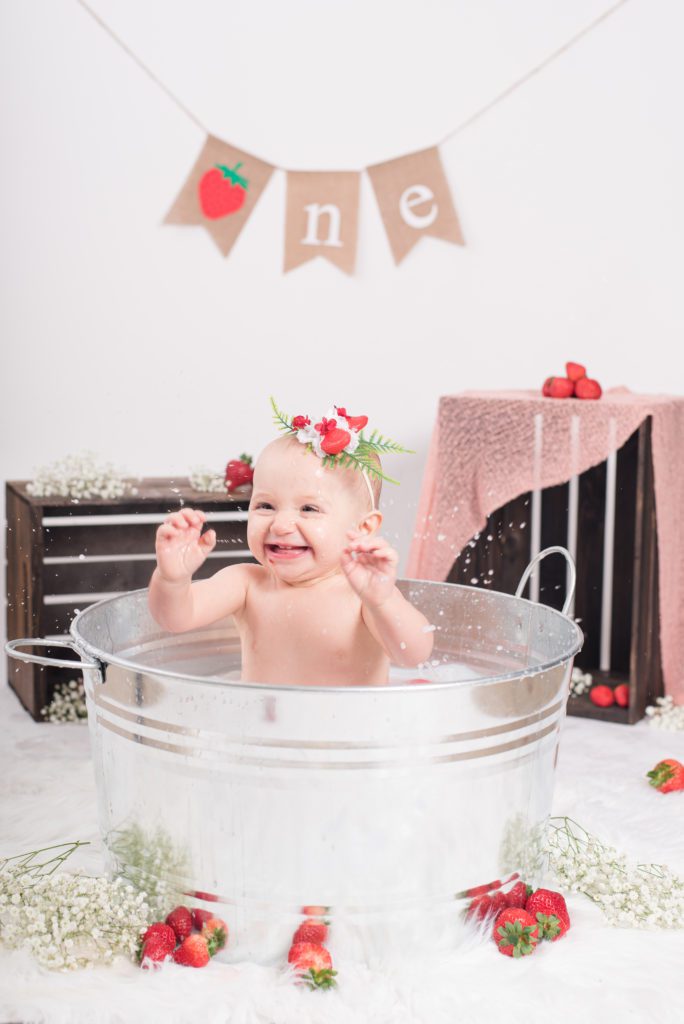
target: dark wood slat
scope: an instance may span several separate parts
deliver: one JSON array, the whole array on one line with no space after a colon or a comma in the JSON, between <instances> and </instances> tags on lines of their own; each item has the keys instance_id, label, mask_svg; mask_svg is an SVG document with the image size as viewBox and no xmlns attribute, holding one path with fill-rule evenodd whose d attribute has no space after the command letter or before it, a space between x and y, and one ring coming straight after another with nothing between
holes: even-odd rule
<instances>
[{"instance_id":1,"label":"dark wood slat","mask_svg":"<svg viewBox=\"0 0 684 1024\"><path fill-rule=\"evenodd\" d=\"M606 481L606 464L602 463L579 476L579 516L577 562L577 583L575 605L575 615L584 633L585 639L583 648L576 658L576 664L586 671L599 666L600 652L601 602L603 574L603 552Z\"/></svg>"},{"instance_id":2,"label":"dark wood slat","mask_svg":"<svg viewBox=\"0 0 684 1024\"><path fill-rule=\"evenodd\" d=\"M56 557L86 555L128 554L154 553L155 541L158 524L133 524L112 525L106 524L96 525L44 527L46 557ZM246 548L246 521L211 524L216 531L220 547Z\"/></svg>"},{"instance_id":3,"label":"dark wood slat","mask_svg":"<svg viewBox=\"0 0 684 1024\"><path fill-rule=\"evenodd\" d=\"M148 586L156 564L154 557L149 560L102 562L77 562L66 564L44 565L44 583L45 593L53 595L76 593L88 593L108 591L126 591L140 589ZM228 565L246 561L255 562L254 558L230 558L227 551L225 557L207 559L195 574L194 579L206 579Z\"/></svg>"},{"instance_id":4,"label":"dark wood slat","mask_svg":"<svg viewBox=\"0 0 684 1024\"><path fill-rule=\"evenodd\" d=\"M542 497L540 543L540 550L556 545L567 547L568 515L568 503L569 487L567 483L543 490ZM566 594L566 561L562 556L556 554L544 558L540 564L540 589L539 596L540 602L558 610L562 609Z\"/></svg>"},{"instance_id":5,"label":"dark wood slat","mask_svg":"<svg viewBox=\"0 0 684 1024\"><path fill-rule=\"evenodd\" d=\"M630 652L632 629L632 611L634 584L634 566L636 535L637 480L639 445L639 432L635 431L619 451L617 456L616 477L614 548L619 560L615 559L612 594L611 658L611 671L628 676L630 668Z\"/></svg>"},{"instance_id":6,"label":"dark wood slat","mask_svg":"<svg viewBox=\"0 0 684 1024\"><path fill-rule=\"evenodd\" d=\"M454 583L473 585L471 581L476 578L479 582L475 585L499 590L508 593L514 593L529 560L530 544L530 494L523 494L507 504L488 517L486 527L463 550L455 561L447 580ZM526 523L521 531L520 523Z\"/></svg>"}]
</instances>

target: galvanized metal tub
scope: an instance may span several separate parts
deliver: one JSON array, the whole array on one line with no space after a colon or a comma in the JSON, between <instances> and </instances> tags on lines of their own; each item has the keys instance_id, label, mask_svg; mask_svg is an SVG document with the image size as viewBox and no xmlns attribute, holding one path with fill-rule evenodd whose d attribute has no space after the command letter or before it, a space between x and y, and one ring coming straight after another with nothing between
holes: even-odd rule
<instances>
[{"instance_id":1,"label":"galvanized metal tub","mask_svg":"<svg viewBox=\"0 0 684 1024\"><path fill-rule=\"evenodd\" d=\"M374 962L432 947L450 948L459 941L468 891L483 884L504 882L522 871L533 881L539 855L538 838L551 808L556 761L573 657L581 646L582 632L565 614L517 597L456 585L403 580L399 588L436 626L432 662L419 671L393 670L387 687L274 686L240 682L240 641L232 619L182 635L162 632L148 612L146 590L99 602L78 614L71 627L73 646L82 658L102 833L109 869L148 890L165 911L180 900L213 909L230 925L227 959L269 962L282 958L306 904L326 907L336 952ZM40 661L17 650L26 640L8 644L9 654Z\"/></svg>"}]
</instances>

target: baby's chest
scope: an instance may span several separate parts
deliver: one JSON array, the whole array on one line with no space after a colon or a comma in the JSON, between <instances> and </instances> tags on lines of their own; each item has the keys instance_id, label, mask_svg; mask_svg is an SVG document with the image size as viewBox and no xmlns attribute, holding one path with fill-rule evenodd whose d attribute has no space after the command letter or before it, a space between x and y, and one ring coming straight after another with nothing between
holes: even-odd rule
<instances>
[{"instance_id":1,"label":"baby's chest","mask_svg":"<svg viewBox=\"0 0 684 1024\"><path fill-rule=\"evenodd\" d=\"M360 602L351 594L352 600L333 600L327 595L317 598L307 599L308 595L298 593L292 596L279 594L264 596L257 605L247 604L242 641L249 644L252 651L256 653L275 646L281 649L288 648L315 649L319 654L326 653L333 657L343 657L349 653L350 646L365 642L367 631L362 621Z\"/></svg>"}]
</instances>

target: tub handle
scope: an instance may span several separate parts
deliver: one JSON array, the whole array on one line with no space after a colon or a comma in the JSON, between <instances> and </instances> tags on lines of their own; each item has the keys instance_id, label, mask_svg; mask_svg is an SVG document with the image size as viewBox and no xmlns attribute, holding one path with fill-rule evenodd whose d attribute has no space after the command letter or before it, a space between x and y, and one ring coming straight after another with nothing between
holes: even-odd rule
<instances>
[{"instance_id":1,"label":"tub handle","mask_svg":"<svg viewBox=\"0 0 684 1024\"><path fill-rule=\"evenodd\" d=\"M515 593L515 597L520 597L523 592L529 578L535 568L540 561L548 555L555 553L563 554L567 562L569 570L569 578L566 597L562 610L562 614L566 615L571 605L574 594L576 582L576 571L575 564L568 550L561 546L551 546L538 553L530 562L526 568L521 578Z\"/></svg>"},{"instance_id":2,"label":"tub handle","mask_svg":"<svg viewBox=\"0 0 684 1024\"><path fill-rule=\"evenodd\" d=\"M56 639L49 640L33 638L23 638L9 641L5 643L5 651L12 658L23 661L47 666L77 669L93 669L99 672L103 680L105 676L104 667L102 663L96 659L86 661L81 659L81 653L72 642ZM17 648L23 646L63 647L70 649L80 656L78 661L48 657L18 651Z\"/></svg>"}]
</instances>

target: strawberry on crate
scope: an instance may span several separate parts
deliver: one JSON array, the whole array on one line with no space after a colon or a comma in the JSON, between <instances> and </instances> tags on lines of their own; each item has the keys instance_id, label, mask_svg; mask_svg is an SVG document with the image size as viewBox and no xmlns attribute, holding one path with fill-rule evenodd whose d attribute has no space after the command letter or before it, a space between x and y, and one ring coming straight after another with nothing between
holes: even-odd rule
<instances>
[{"instance_id":1,"label":"strawberry on crate","mask_svg":"<svg viewBox=\"0 0 684 1024\"><path fill-rule=\"evenodd\" d=\"M186 938L191 934L193 926L192 916L190 911L185 905L180 905L172 910L166 917L166 924L170 926L174 931L178 940L182 942Z\"/></svg>"},{"instance_id":2,"label":"strawberry on crate","mask_svg":"<svg viewBox=\"0 0 684 1024\"><path fill-rule=\"evenodd\" d=\"M327 938L328 932L328 928L325 922L315 917L310 917L300 924L293 936L292 943L307 942L315 944L323 944Z\"/></svg>"},{"instance_id":3,"label":"strawberry on crate","mask_svg":"<svg viewBox=\"0 0 684 1024\"><path fill-rule=\"evenodd\" d=\"M252 483L253 477L252 457L244 453L237 459L230 460L227 464L225 472L225 483L227 491L231 492L241 487L245 487Z\"/></svg>"},{"instance_id":4,"label":"strawberry on crate","mask_svg":"<svg viewBox=\"0 0 684 1024\"><path fill-rule=\"evenodd\" d=\"M566 377L574 383L586 377L586 370L584 365L573 362L566 362Z\"/></svg>"},{"instance_id":5,"label":"strawberry on crate","mask_svg":"<svg viewBox=\"0 0 684 1024\"><path fill-rule=\"evenodd\" d=\"M562 399L571 397L574 393L574 385L572 381L565 377L550 377L545 382L543 386L543 396Z\"/></svg>"},{"instance_id":6,"label":"strawberry on crate","mask_svg":"<svg viewBox=\"0 0 684 1024\"><path fill-rule=\"evenodd\" d=\"M575 382L574 389L575 396L580 399L587 400L595 400L600 398L602 394L602 390L598 381L588 378L584 378Z\"/></svg>"},{"instance_id":7,"label":"strawberry on crate","mask_svg":"<svg viewBox=\"0 0 684 1024\"><path fill-rule=\"evenodd\" d=\"M209 944L203 936L197 933L193 933L185 937L173 954L174 961L178 964L197 968L205 966L209 962L211 954Z\"/></svg>"},{"instance_id":8,"label":"strawberry on crate","mask_svg":"<svg viewBox=\"0 0 684 1024\"><path fill-rule=\"evenodd\" d=\"M496 919L493 930L493 937L500 952L504 955L515 958L533 954L540 939L538 923L532 915L522 908L507 908L500 913Z\"/></svg>"},{"instance_id":9,"label":"strawberry on crate","mask_svg":"<svg viewBox=\"0 0 684 1024\"><path fill-rule=\"evenodd\" d=\"M538 923L541 937L553 942L564 936L570 927L570 918L564 897L556 891L539 888L527 899L526 910Z\"/></svg>"},{"instance_id":10,"label":"strawberry on crate","mask_svg":"<svg viewBox=\"0 0 684 1024\"><path fill-rule=\"evenodd\" d=\"M597 707L609 707L615 703L614 693L612 687L604 684L599 684L592 687L589 693L589 698Z\"/></svg>"},{"instance_id":11,"label":"strawberry on crate","mask_svg":"<svg viewBox=\"0 0 684 1024\"><path fill-rule=\"evenodd\" d=\"M684 790L684 765L676 759L669 758L661 761L651 770L646 773L650 784L660 792L665 793Z\"/></svg>"},{"instance_id":12,"label":"strawberry on crate","mask_svg":"<svg viewBox=\"0 0 684 1024\"><path fill-rule=\"evenodd\" d=\"M318 988L327 989L337 986L336 977L337 973L332 967L332 959L327 949L323 945L306 942L299 942L292 945L288 954L288 961L294 968L298 976L298 980L313 989Z\"/></svg>"},{"instance_id":13,"label":"strawberry on crate","mask_svg":"<svg viewBox=\"0 0 684 1024\"><path fill-rule=\"evenodd\" d=\"M614 687L613 694L614 698L617 705L624 708L629 707L629 687L627 683L622 683Z\"/></svg>"}]
</instances>

